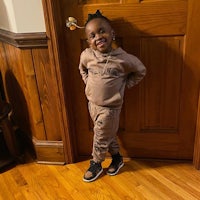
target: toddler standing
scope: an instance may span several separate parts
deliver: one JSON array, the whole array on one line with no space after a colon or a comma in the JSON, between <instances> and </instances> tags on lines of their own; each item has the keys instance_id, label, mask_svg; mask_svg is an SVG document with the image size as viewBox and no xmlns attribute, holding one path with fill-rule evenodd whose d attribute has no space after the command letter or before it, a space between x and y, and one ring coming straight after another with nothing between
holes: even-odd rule
<instances>
[{"instance_id":1,"label":"toddler standing","mask_svg":"<svg viewBox=\"0 0 200 200\"><path fill-rule=\"evenodd\" d=\"M98 11L94 14L89 14L88 19L85 25L85 32L87 37L88 43L90 47L85 49L81 54L80 58L79 69L83 80L86 85L85 89L85 93L88 100L88 106L89 112L94 124L94 133L92 155L92 159L90 162L90 166L84 175L83 180L86 182L90 182L96 180L103 171L101 164L105 159L106 153L109 152L113 158L107 172L108 175L116 175L121 167L124 165L122 157L119 152L119 145L117 139L117 133L119 125L119 119L123 101L125 86L129 88L137 84L142 80L146 73L146 69L142 62L138 58L133 55L129 54L119 47L114 49L112 47L112 41L115 40L115 33L111 26L110 21Z\"/></svg>"}]
</instances>

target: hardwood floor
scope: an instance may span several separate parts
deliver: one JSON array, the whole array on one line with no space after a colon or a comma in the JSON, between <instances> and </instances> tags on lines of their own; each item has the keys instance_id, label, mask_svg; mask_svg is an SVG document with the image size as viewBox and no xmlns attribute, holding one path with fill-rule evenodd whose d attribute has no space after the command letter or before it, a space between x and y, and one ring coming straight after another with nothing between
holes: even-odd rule
<instances>
[{"instance_id":1,"label":"hardwood floor","mask_svg":"<svg viewBox=\"0 0 200 200\"><path fill-rule=\"evenodd\" d=\"M183 199L188 200L200 199L200 171L195 170L190 162L157 161L139 160L125 160L125 165L121 170L119 174L115 176L110 176L106 175L106 168L110 162L109 157L103 164L105 170L103 175L97 180L91 183L86 183L82 181L83 174L88 167L89 160L63 166L38 164L34 162L18 165L15 167L0 174L0 199L3 200L63 200L130 200L136 199L141 200L145 199L150 200L179 200Z\"/></svg>"}]
</instances>

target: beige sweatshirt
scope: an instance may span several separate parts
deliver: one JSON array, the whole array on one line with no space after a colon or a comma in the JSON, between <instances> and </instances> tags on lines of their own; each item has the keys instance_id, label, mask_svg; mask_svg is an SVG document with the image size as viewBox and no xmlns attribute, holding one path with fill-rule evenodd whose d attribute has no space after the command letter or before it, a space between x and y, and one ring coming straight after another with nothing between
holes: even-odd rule
<instances>
[{"instance_id":1,"label":"beige sweatshirt","mask_svg":"<svg viewBox=\"0 0 200 200\"><path fill-rule=\"evenodd\" d=\"M123 101L124 91L126 84L129 88L137 84L142 80L146 73L146 69L142 62L136 57L126 52L120 47L110 52L105 54L90 48L85 49L81 54L80 59L79 67L80 73L85 84L86 84L85 91L86 96L89 101L99 106L102 106L116 108L121 108Z\"/></svg>"}]
</instances>

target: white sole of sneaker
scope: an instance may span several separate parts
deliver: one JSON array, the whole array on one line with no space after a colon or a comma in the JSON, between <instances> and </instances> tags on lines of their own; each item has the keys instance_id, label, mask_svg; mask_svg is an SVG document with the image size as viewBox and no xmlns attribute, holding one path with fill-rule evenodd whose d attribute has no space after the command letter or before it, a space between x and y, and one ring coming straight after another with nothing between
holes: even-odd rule
<instances>
[{"instance_id":1,"label":"white sole of sneaker","mask_svg":"<svg viewBox=\"0 0 200 200\"><path fill-rule=\"evenodd\" d=\"M103 167L100 172L99 170L99 173L93 178L89 180L84 178L83 179L84 182L91 182L95 180L100 176L103 171Z\"/></svg>"},{"instance_id":2,"label":"white sole of sneaker","mask_svg":"<svg viewBox=\"0 0 200 200\"><path fill-rule=\"evenodd\" d=\"M121 164L116 172L112 173L109 173L107 172L108 175L112 176L116 175L119 171L124 165L124 163L121 163Z\"/></svg>"}]
</instances>

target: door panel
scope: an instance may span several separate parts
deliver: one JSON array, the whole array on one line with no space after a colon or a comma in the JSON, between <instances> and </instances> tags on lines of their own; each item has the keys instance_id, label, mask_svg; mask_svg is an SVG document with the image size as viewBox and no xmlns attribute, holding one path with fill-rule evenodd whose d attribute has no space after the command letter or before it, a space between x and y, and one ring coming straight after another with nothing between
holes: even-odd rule
<instances>
[{"instance_id":1,"label":"door panel","mask_svg":"<svg viewBox=\"0 0 200 200\"><path fill-rule=\"evenodd\" d=\"M184 41L182 36L177 37L164 37L148 38L142 39L141 44L141 49L143 61L148 64L148 73L144 82L144 95L141 100L142 115L141 122L141 129L146 132L152 131L167 132L176 133L178 129L179 114L180 106L181 77L182 72L183 68L183 57L181 56L183 47L183 43Z\"/></svg>"},{"instance_id":2,"label":"door panel","mask_svg":"<svg viewBox=\"0 0 200 200\"><path fill-rule=\"evenodd\" d=\"M83 25L87 18L88 13L94 13L98 8L112 21L112 25L116 32L117 40L126 51L139 57L147 68L147 74L144 80L137 86L131 89L126 89L123 108L121 114L119 134L119 140L123 156L138 157L163 158L172 158L191 159L193 152L196 116L195 114L194 105L190 104L186 106L186 102L190 101L190 97L184 87L190 88L189 68L184 62L186 41L187 4L187 0L112 0L108 1L90 0L62 0L61 6L63 9L62 14L63 19L73 16L77 19L79 25ZM87 46L85 38L84 30L80 30L70 31L66 28L65 33L65 43L67 62L66 73L70 73L71 77L71 84L70 85L73 89L71 96L73 102L72 106L75 123L75 137L78 156L90 155L92 146L92 125L87 108L87 102L84 92L84 85L78 70L79 58L81 51ZM194 88L195 95L199 92Z\"/></svg>"}]
</instances>

